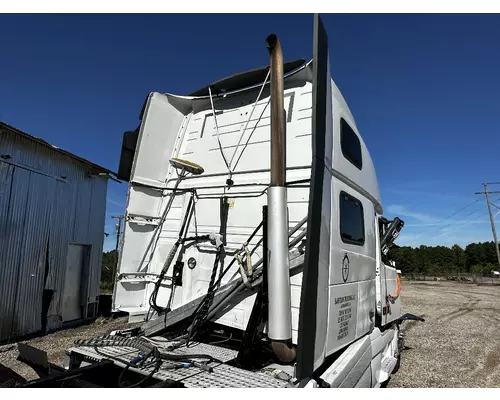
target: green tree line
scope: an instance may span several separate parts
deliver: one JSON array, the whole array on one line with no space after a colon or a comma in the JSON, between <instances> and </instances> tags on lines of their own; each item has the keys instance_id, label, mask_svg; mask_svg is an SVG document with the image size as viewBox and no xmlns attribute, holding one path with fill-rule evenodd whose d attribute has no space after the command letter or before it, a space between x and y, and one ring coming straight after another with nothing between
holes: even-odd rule
<instances>
[{"instance_id":1,"label":"green tree line","mask_svg":"<svg viewBox=\"0 0 500 400\"><path fill-rule=\"evenodd\" d=\"M403 274L410 274L414 273L438 276L468 272L488 272L499 269L494 243L494 242L473 243L467 245L465 249L456 244L451 247L441 246L422 246L414 248L410 247L395 247L390 249L388 257L396 262L396 267L401 270Z\"/></svg>"},{"instance_id":2,"label":"green tree line","mask_svg":"<svg viewBox=\"0 0 500 400\"><path fill-rule=\"evenodd\" d=\"M412 273L441 276L469 272L488 272L499 269L494 244L493 242L485 242L468 244L464 250L458 244L451 247L441 246L421 246L416 248L408 247L392 247L388 255L390 259L396 261L396 267L401 270L403 274L412 274ZM115 255L116 251L113 250L108 252L104 252L102 258L101 289L102 293L111 291L113 286L113 268L115 261Z\"/></svg>"}]
</instances>

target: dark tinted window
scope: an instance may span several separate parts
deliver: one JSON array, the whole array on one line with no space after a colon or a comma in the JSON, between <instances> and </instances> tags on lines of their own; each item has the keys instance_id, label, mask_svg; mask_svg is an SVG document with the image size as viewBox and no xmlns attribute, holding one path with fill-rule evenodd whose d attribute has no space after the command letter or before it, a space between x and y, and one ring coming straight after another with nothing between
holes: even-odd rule
<instances>
[{"instance_id":1,"label":"dark tinted window","mask_svg":"<svg viewBox=\"0 0 500 400\"><path fill-rule=\"evenodd\" d=\"M360 201L344 192L340 192L340 233L343 242L358 245L363 245L365 240L363 207Z\"/></svg>"},{"instance_id":2,"label":"dark tinted window","mask_svg":"<svg viewBox=\"0 0 500 400\"><path fill-rule=\"evenodd\" d=\"M360 141L358 136L344 119L341 119L341 146L343 155L347 159L360 170L362 169L362 159L361 146Z\"/></svg>"}]
</instances>

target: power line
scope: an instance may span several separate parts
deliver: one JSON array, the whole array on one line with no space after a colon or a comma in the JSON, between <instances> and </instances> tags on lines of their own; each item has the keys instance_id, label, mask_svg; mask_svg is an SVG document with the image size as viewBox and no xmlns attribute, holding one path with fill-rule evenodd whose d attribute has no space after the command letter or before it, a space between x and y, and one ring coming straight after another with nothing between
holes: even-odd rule
<instances>
[{"instance_id":1,"label":"power line","mask_svg":"<svg viewBox=\"0 0 500 400\"><path fill-rule=\"evenodd\" d=\"M461 227L474 222L474 220L469 220L471 221L466 221L466 222L457 226L455 226L450 229L446 230L442 232L437 235L430 237L429 240L434 239L443 235L444 234L451 232ZM484 209L481 207L461 218L456 221L455 222L455 223L461 221L470 216ZM445 227L446 227L455 224L450 224L446 226ZM493 200L496 201L500 200L500 196L497 200ZM411 246L415 241L414 241L409 245ZM439 230L441 231L444 227Z\"/></svg>"},{"instance_id":2,"label":"power line","mask_svg":"<svg viewBox=\"0 0 500 400\"><path fill-rule=\"evenodd\" d=\"M456 222L451 224L445 225L445 226L438 229L437 232L442 232L437 235L433 236L427 239L432 239L441 236L442 234L453 230L454 228L449 229L444 231L442 230L453 225L456 225L456 223L461 221L470 216L482 210L484 208L482 207L481 207L459 219L455 221ZM408 245L410 246L417 242L421 237L425 235L426 234L423 234L419 236L414 240ZM456 226L455 229L457 228Z\"/></svg>"},{"instance_id":3,"label":"power line","mask_svg":"<svg viewBox=\"0 0 500 400\"><path fill-rule=\"evenodd\" d=\"M446 217L442 220L435 224L434 223L435 226L439 225L443 222L456 215L479 201L479 199L476 199L476 200L469 204L463 207L457 211ZM410 246L417 241L423 236L431 232L433 230L431 229L421 234L417 237L415 238L413 242L410 243ZM443 227L439 228L437 228L438 230L443 229ZM448 224L444 227L449 226Z\"/></svg>"},{"instance_id":4,"label":"power line","mask_svg":"<svg viewBox=\"0 0 500 400\"><path fill-rule=\"evenodd\" d=\"M439 231L440 231L447 227L454 225L458 222L476 213L477 212L482 210L482 207L481 207L457 220L453 223L448 224L440 228Z\"/></svg>"},{"instance_id":5,"label":"power line","mask_svg":"<svg viewBox=\"0 0 500 400\"><path fill-rule=\"evenodd\" d=\"M456 215L462 211L466 209L479 201L477 198L477 200L462 208L458 211L445 218L436 225L440 225L443 222L452 217ZM449 226L453 224L450 224L446 226ZM469 213L468 215L470 215Z\"/></svg>"},{"instance_id":6,"label":"power line","mask_svg":"<svg viewBox=\"0 0 500 400\"><path fill-rule=\"evenodd\" d=\"M469 220L464 223L457 226L455 226L450 229L446 230L442 232L437 235L431 237L428 239L434 239L441 236L445 234L453 231L467 224L475 222L474 220ZM482 210L482 206L480 209L478 209L472 213L469 214L465 217L461 219L457 220L457 222L462 220L467 217L477 212Z\"/></svg>"}]
</instances>

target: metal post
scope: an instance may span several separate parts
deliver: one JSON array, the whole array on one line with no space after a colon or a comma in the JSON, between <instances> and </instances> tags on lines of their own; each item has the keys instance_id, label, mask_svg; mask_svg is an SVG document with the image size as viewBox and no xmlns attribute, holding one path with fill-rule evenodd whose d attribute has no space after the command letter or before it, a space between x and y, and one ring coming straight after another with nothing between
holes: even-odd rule
<instances>
[{"instance_id":1,"label":"metal post","mask_svg":"<svg viewBox=\"0 0 500 400\"><path fill-rule=\"evenodd\" d=\"M276 35L272 34L266 38L266 44L270 54L271 76L271 133L270 186L268 190L268 235L267 239L268 253L264 256L268 258L268 337L274 341L288 341L292 339L291 314L291 298L288 247L288 225L287 194L285 185L286 179L286 158L284 104L283 56L280 43Z\"/></svg>"},{"instance_id":2,"label":"metal post","mask_svg":"<svg viewBox=\"0 0 500 400\"><path fill-rule=\"evenodd\" d=\"M484 187L486 199L487 204L489 213L490 219L493 235L496 252L497 256L497 260L499 265L499 270L500 268L500 252L497 238L496 231L493 214L492 213L491 204L489 200L489 195L487 185L485 182L483 185Z\"/></svg>"},{"instance_id":3,"label":"metal post","mask_svg":"<svg viewBox=\"0 0 500 400\"><path fill-rule=\"evenodd\" d=\"M262 209L263 220L262 229L263 236L262 238L263 256L262 261L263 259L263 265L262 269L263 273L263 294L264 296L263 301L265 305L266 311L268 308L268 262L269 260L267 256L268 250L268 206L264 205Z\"/></svg>"}]
</instances>

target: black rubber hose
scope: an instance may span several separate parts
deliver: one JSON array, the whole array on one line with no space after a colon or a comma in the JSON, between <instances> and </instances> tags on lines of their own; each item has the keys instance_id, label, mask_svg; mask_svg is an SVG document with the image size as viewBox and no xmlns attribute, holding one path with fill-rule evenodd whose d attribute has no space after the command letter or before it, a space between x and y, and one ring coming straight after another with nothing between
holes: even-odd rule
<instances>
[{"instance_id":1,"label":"black rubber hose","mask_svg":"<svg viewBox=\"0 0 500 400\"><path fill-rule=\"evenodd\" d=\"M149 300L149 304L151 308L159 314L168 310L169 305L165 308L157 305L157 296L162 283L167 273L181 243L183 242L182 237L185 236L184 232L186 228L186 225L193 207L194 197L193 193L190 198L182 224L179 233L178 239L170 251L167 258L164 263L162 269L158 278L156 282L152 293ZM173 284L172 282L171 295L173 291Z\"/></svg>"},{"instance_id":2,"label":"black rubber hose","mask_svg":"<svg viewBox=\"0 0 500 400\"><path fill-rule=\"evenodd\" d=\"M221 282L223 278L234 264L237 258L233 258L229 264L224 270L212 286L211 284L207 290L207 294L214 290L216 286L218 286ZM262 220L257 227L254 230L250 236L246 241L247 243L251 241L263 224ZM193 314L196 314L199 310L203 304L204 298L198 305Z\"/></svg>"},{"instance_id":3,"label":"black rubber hose","mask_svg":"<svg viewBox=\"0 0 500 400\"><path fill-rule=\"evenodd\" d=\"M125 373L129 368L129 364L123 369L122 370L118 378L118 386L121 388L133 388L138 387L154 376L154 375L159 369L161 365L161 361L159 361L155 366L155 368L145 377L138 382L134 384L128 386L124 386L122 382L123 382L123 377Z\"/></svg>"},{"instance_id":4,"label":"black rubber hose","mask_svg":"<svg viewBox=\"0 0 500 400\"><path fill-rule=\"evenodd\" d=\"M163 360L183 362L192 365L205 371L212 372L213 368L205 364L211 362L222 362L206 354L173 354L161 353L157 347L151 343L143 341L139 339L110 336L102 336L102 337L91 339L77 339L74 343L80 346L93 346L96 353L104 357L125 365L118 378L118 386L121 388L132 388L140 386L148 380L153 377L155 373L159 371ZM141 352L147 354L136 364L121 359L117 357L100 351L97 347L132 347ZM129 386L123 386L123 377L125 373L130 368L136 368L144 364L151 357L155 362L155 366L149 374L138 382ZM205 363L194 361L197 359L205 359ZM181 368L183 365L174 365L173 368Z\"/></svg>"}]
</instances>

